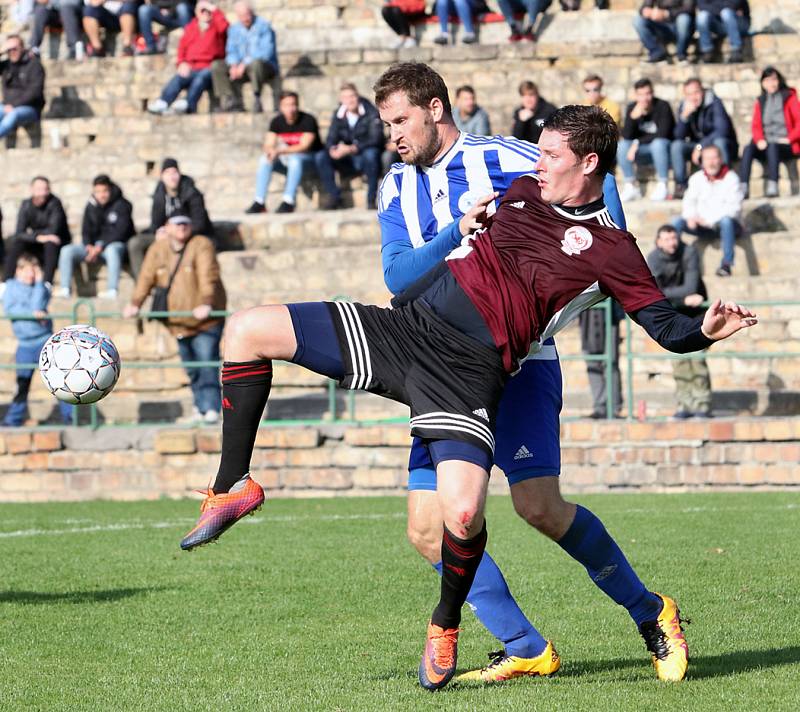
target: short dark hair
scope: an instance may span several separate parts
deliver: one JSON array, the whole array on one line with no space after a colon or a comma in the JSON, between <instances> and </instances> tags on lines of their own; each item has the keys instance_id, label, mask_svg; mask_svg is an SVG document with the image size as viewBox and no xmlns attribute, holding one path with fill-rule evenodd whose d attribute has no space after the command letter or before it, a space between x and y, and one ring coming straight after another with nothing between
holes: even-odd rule
<instances>
[{"instance_id":1,"label":"short dark hair","mask_svg":"<svg viewBox=\"0 0 800 712\"><path fill-rule=\"evenodd\" d=\"M346 91L351 91L357 94L359 93L357 88L355 84L351 82L346 82L341 84L339 88L339 92Z\"/></svg>"},{"instance_id":2,"label":"short dark hair","mask_svg":"<svg viewBox=\"0 0 800 712\"><path fill-rule=\"evenodd\" d=\"M456 99L463 93L469 93L473 95L476 93L474 89L471 85L463 85L458 87L456 91Z\"/></svg>"},{"instance_id":3,"label":"short dark hair","mask_svg":"<svg viewBox=\"0 0 800 712\"><path fill-rule=\"evenodd\" d=\"M282 90L279 95L279 102L286 98L292 97L299 103L299 96L297 92L286 90Z\"/></svg>"},{"instance_id":4,"label":"short dark hair","mask_svg":"<svg viewBox=\"0 0 800 712\"><path fill-rule=\"evenodd\" d=\"M598 157L597 173L601 176L613 171L615 166L618 135L618 128L612 117L599 106L573 105L562 106L543 123L543 129L555 131L565 136L570 149L580 160L591 153L596 153Z\"/></svg>"},{"instance_id":5,"label":"short dark hair","mask_svg":"<svg viewBox=\"0 0 800 712\"><path fill-rule=\"evenodd\" d=\"M648 78L641 78L634 83L634 91L643 88L648 87L652 89L653 87L651 80Z\"/></svg>"},{"instance_id":6,"label":"short dark hair","mask_svg":"<svg viewBox=\"0 0 800 712\"><path fill-rule=\"evenodd\" d=\"M48 186L50 185L50 181L47 177L40 175L36 175L31 179L30 184L31 185L37 181L41 181L45 182Z\"/></svg>"},{"instance_id":7,"label":"short dark hair","mask_svg":"<svg viewBox=\"0 0 800 712\"><path fill-rule=\"evenodd\" d=\"M519 95L531 93L539 95L539 91L537 85L533 81L525 80L520 83L518 87L518 91Z\"/></svg>"},{"instance_id":8,"label":"short dark hair","mask_svg":"<svg viewBox=\"0 0 800 712\"><path fill-rule=\"evenodd\" d=\"M41 265L39 258L35 255L27 251L23 251L19 256L16 263L16 267L26 264L30 264L35 267Z\"/></svg>"},{"instance_id":9,"label":"short dark hair","mask_svg":"<svg viewBox=\"0 0 800 712\"><path fill-rule=\"evenodd\" d=\"M697 84L703 87L702 81L699 77L695 76L686 79L683 83L684 88L692 84Z\"/></svg>"},{"instance_id":10,"label":"short dark hair","mask_svg":"<svg viewBox=\"0 0 800 712\"><path fill-rule=\"evenodd\" d=\"M380 106L392 95L398 92L405 93L411 105L427 108L434 98L439 98L447 115L452 115L452 109L446 84L441 76L434 70L426 64L418 62L399 62L391 65L379 78L373 87L375 94L375 103Z\"/></svg>"},{"instance_id":11,"label":"short dark hair","mask_svg":"<svg viewBox=\"0 0 800 712\"><path fill-rule=\"evenodd\" d=\"M582 84L585 84L589 82L599 82L602 86L604 83L602 78L597 74L589 74L583 79Z\"/></svg>"},{"instance_id":12,"label":"short dark hair","mask_svg":"<svg viewBox=\"0 0 800 712\"><path fill-rule=\"evenodd\" d=\"M760 83L766 78L774 76L778 79L779 87L779 91L783 91L787 88L787 84L785 78L779 70L773 66L766 66L762 72L760 78Z\"/></svg>"},{"instance_id":13,"label":"short dark hair","mask_svg":"<svg viewBox=\"0 0 800 712\"><path fill-rule=\"evenodd\" d=\"M93 179L92 186L103 185L110 188L112 182L110 178L107 174L99 174Z\"/></svg>"},{"instance_id":14,"label":"short dark hair","mask_svg":"<svg viewBox=\"0 0 800 712\"><path fill-rule=\"evenodd\" d=\"M673 233L677 233L677 229L673 225L669 223L663 224L657 229L655 239L657 240L661 233L666 232Z\"/></svg>"}]
</instances>

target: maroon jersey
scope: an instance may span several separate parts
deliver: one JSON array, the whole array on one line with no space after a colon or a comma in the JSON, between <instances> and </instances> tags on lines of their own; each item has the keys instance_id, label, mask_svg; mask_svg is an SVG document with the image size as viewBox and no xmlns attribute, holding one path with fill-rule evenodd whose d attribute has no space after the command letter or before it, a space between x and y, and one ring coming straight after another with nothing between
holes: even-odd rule
<instances>
[{"instance_id":1,"label":"maroon jersey","mask_svg":"<svg viewBox=\"0 0 800 712\"><path fill-rule=\"evenodd\" d=\"M447 263L456 280L484 319L503 358L505 369L513 371L554 315L595 282L604 294L615 298L629 313L664 299L632 235L615 227L605 209L585 216L575 216L542 200L538 183L532 176L523 176L514 182L504 196L488 228L468 238L447 256Z\"/></svg>"}]
</instances>

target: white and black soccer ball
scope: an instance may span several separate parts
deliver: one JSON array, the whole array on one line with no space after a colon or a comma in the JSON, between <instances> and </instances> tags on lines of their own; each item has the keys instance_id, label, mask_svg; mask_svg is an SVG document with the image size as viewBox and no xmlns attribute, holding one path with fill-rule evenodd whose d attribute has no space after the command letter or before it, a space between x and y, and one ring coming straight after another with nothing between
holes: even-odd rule
<instances>
[{"instance_id":1,"label":"white and black soccer ball","mask_svg":"<svg viewBox=\"0 0 800 712\"><path fill-rule=\"evenodd\" d=\"M72 325L64 328L51 336L42 349L39 360L39 372L46 387L59 400L73 404L89 404L99 401L113 389L119 377L121 366L118 351L109 337L101 331L89 325Z\"/></svg>"}]
</instances>

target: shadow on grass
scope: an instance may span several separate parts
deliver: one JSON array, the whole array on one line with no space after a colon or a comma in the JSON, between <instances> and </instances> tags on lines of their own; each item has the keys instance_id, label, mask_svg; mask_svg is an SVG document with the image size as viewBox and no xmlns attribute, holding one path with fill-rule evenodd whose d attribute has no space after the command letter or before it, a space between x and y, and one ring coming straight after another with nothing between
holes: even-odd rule
<instances>
[{"instance_id":1,"label":"shadow on grass","mask_svg":"<svg viewBox=\"0 0 800 712\"><path fill-rule=\"evenodd\" d=\"M89 591L49 592L19 591L0 591L0 603L10 603L26 605L41 605L65 603L72 604L95 603L114 602L131 597L148 593L164 590L164 587L149 587L145 588L125 588Z\"/></svg>"}]
</instances>

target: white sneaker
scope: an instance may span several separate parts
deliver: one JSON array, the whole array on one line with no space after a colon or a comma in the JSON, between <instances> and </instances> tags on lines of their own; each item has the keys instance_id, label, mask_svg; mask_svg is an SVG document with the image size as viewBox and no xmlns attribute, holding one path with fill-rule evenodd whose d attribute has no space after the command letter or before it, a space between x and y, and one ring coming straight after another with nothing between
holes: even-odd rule
<instances>
[{"instance_id":1,"label":"white sneaker","mask_svg":"<svg viewBox=\"0 0 800 712\"><path fill-rule=\"evenodd\" d=\"M402 48L412 48L417 47L417 40L412 37L406 37L402 44Z\"/></svg>"},{"instance_id":2,"label":"white sneaker","mask_svg":"<svg viewBox=\"0 0 800 712\"><path fill-rule=\"evenodd\" d=\"M622 192L620 197L623 203L638 200L642 198L641 192L638 186L633 182L625 182Z\"/></svg>"},{"instance_id":3,"label":"white sneaker","mask_svg":"<svg viewBox=\"0 0 800 712\"><path fill-rule=\"evenodd\" d=\"M188 109L188 101L182 98L178 99L173 103L171 108L173 113L178 114L183 114L187 113Z\"/></svg>"},{"instance_id":4,"label":"white sneaker","mask_svg":"<svg viewBox=\"0 0 800 712\"><path fill-rule=\"evenodd\" d=\"M147 111L154 114L161 115L165 113L170 106L163 100L160 98L158 99L152 100L148 103L147 107Z\"/></svg>"},{"instance_id":5,"label":"white sneaker","mask_svg":"<svg viewBox=\"0 0 800 712\"><path fill-rule=\"evenodd\" d=\"M391 44L391 49L395 50L399 49L403 47L405 42L405 38L401 37Z\"/></svg>"},{"instance_id":6,"label":"white sneaker","mask_svg":"<svg viewBox=\"0 0 800 712\"><path fill-rule=\"evenodd\" d=\"M667 200L669 194L668 187L667 183L663 181L659 181L656 185L652 192L649 200L659 202Z\"/></svg>"},{"instance_id":7,"label":"white sneaker","mask_svg":"<svg viewBox=\"0 0 800 712\"><path fill-rule=\"evenodd\" d=\"M203 415L203 419L204 423L210 425L219 423L220 417L219 412L209 410Z\"/></svg>"},{"instance_id":8,"label":"white sneaker","mask_svg":"<svg viewBox=\"0 0 800 712\"><path fill-rule=\"evenodd\" d=\"M67 299L71 297L70 289L67 287L61 287L56 289L54 295L56 298Z\"/></svg>"},{"instance_id":9,"label":"white sneaker","mask_svg":"<svg viewBox=\"0 0 800 712\"><path fill-rule=\"evenodd\" d=\"M99 299L116 300L118 297L118 290L114 289L109 289L101 292L97 295Z\"/></svg>"}]
</instances>

